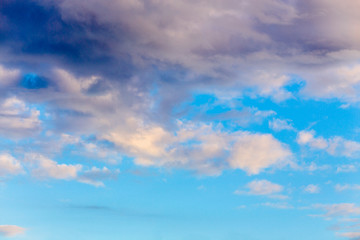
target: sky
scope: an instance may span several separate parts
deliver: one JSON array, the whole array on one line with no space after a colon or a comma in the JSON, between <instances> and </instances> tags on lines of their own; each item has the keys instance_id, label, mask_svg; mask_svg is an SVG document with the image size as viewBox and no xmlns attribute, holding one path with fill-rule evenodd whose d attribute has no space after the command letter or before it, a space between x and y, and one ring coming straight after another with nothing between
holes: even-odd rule
<instances>
[{"instance_id":1,"label":"sky","mask_svg":"<svg viewBox=\"0 0 360 240\"><path fill-rule=\"evenodd\" d=\"M29 240L121 239L126 240L341 240L360 240L360 43L360 1L354 0L105 0L0 0L0 239Z\"/></svg>"}]
</instances>

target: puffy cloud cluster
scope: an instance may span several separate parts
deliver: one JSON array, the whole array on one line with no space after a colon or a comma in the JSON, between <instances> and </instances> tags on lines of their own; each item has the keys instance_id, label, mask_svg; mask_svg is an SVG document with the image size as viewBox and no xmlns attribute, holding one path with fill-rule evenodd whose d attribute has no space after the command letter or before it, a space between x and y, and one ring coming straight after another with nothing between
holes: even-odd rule
<instances>
[{"instance_id":1,"label":"puffy cloud cluster","mask_svg":"<svg viewBox=\"0 0 360 240\"><path fill-rule=\"evenodd\" d=\"M73 164L59 163L39 153L26 153L23 159L18 159L7 153L0 153L0 177L14 176L15 175L24 174L29 171L33 177L43 181L44 180L49 180L53 179L58 180L73 180L99 187L105 187L103 181L110 180L116 180L120 171L118 169L114 170L111 170L106 167L101 168L93 167L88 170L81 164Z\"/></svg>"},{"instance_id":2,"label":"puffy cloud cluster","mask_svg":"<svg viewBox=\"0 0 360 240\"><path fill-rule=\"evenodd\" d=\"M79 164L74 165L70 164L60 164L40 154L31 153L26 155L26 162L30 163L32 169L31 173L34 177L42 179L50 178L59 179L63 179L68 180L76 178L78 173L83 167Z\"/></svg>"},{"instance_id":3,"label":"puffy cloud cluster","mask_svg":"<svg viewBox=\"0 0 360 240\"><path fill-rule=\"evenodd\" d=\"M0 177L3 177L9 175L16 175L20 174L24 172L23 168L20 162L8 153L0 153Z\"/></svg>"},{"instance_id":4,"label":"puffy cloud cluster","mask_svg":"<svg viewBox=\"0 0 360 240\"><path fill-rule=\"evenodd\" d=\"M62 180L75 180L84 183L92 185L98 187L103 187L105 186L103 182L105 180L116 180L120 170L109 170L108 168L104 167L100 169L96 167L93 167L89 170L83 170L84 166L80 164L61 164L38 153L29 153L25 155L25 162L28 168L31 172L32 176L41 180L53 179Z\"/></svg>"},{"instance_id":5,"label":"puffy cloud cluster","mask_svg":"<svg viewBox=\"0 0 360 240\"><path fill-rule=\"evenodd\" d=\"M327 139L321 137L315 137L315 131L299 131L297 138L297 142L301 145L309 146L310 148L320 150L324 150L328 153L332 155L337 155L349 157L355 157L359 154L360 150L360 143L355 141L347 140L343 138L338 136Z\"/></svg>"},{"instance_id":6,"label":"puffy cloud cluster","mask_svg":"<svg viewBox=\"0 0 360 240\"><path fill-rule=\"evenodd\" d=\"M146 166L152 166L179 167L196 170L197 172L211 175L218 174L224 169L229 168L238 169L242 169L250 175L259 173L265 169L271 167L280 168L292 163L292 154L288 147L280 142L269 134L254 134L240 131L231 133L225 132L219 127L209 125L185 123L180 122L178 131L174 133L167 131L159 126L147 127L139 127L132 133L114 132L103 136L104 138L114 143L135 157L135 163Z\"/></svg>"},{"instance_id":7,"label":"puffy cloud cluster","mask_svg":"<svg viewBox=\"0 0 360 240\"><path fill-rule=\"evenodd\" d=\"M56 68L46 74L50 87L40 93L36 91L27 91L21 94L23 98L36 102L46 102L46 121L55 126L55 130L47 131L46 136L51 140L41 144L45 152L50 147L55 151L59 151L68 145L75 145L78 153L84 156L92 156L101 159L106 159L110 162L119 157L116 152L135 158L135 163L139 165L190 169L202 174L216 175L228 168L241 169L250 174L257 174L270 167L280 168L292 163L292 154L289 148L269 134L252 133L244 131L229 132L220 125L189 121L177 121L176 125L158 121L149 114L152 108L153 101L135 85L137 79L132 80L125 89L113 82L109 88L102 88L96 84L107 82L98 76L78 77L62 69ZM39 177L45 168L44 174L50 174L54 177L67 178L74 178L81 167L74 165L58 165L50 160L41 158L43 162L36 158L34 164L39 166L32 173ZM90 135L94 134L97 141L105 141L113 144L114 148L102 148L98 143L85 141L78 135ZM253 114L256 119L266 117L274 112L256 111ZM61 168L69 175L61 175ZM60 138L51 139L60 133ZM62 133L71 131L72 135ZM14 133L20 129L13 129Z\"/></svg>"},{"instance_id":8,"label":"puffy cloud cluster","mask_svg":"<svg viewBox=\"0 0 360 240\"><path fill-rule=\"evenodd\" d=\"M295 130L295 129L290 121L291 120L284 119L286 120L278 119L273 119L273 120L269 122L269 127L275 131L279 131L286 130L292 131Z\"/></svg>"},{"instance_id":9,"label":"puffy cloud cluster","mask_svg":"<svg viewBox=\"0 0 360 240\"><path fill-rule=\"evenodd\" d=\"M12 86L1 90L18 97L4 98L0 110L0 120L6 128L0 128L2 135L29 135L37 132L40 128L39 112L25 103L45 104L46 115L56 134L70 132L78 136L95 135L96 139L110 142L118 152L135 158L135 163L148 166L181 167L203 173L216 175L226 168L241 169L250 174L257 174L270 167L281 167L290 163L291 151L271 135L241 131L230 133L210 124L188 121L180 126L173 121L179 117L172 113L174 106L188 98L191 92L200 90L221 95L225 92L235 97L247 94L242 91L251 87L253 96L269 97L276 102L292 98L292 94L285 86L294 83L292 76L299 75L306 83L304 94L317 97L335 97L349 101L356 102L358 66L353 64L359 53L358 35L345 31L349 23L355 24L359 22L358 16L337 1L287 1L275 0L237 1L229 0L223 1L211 0L204 2L182 1L105 1L64 1L38 0L25 3L15 0L9 0L2 5L0 18L4 20L0 29L2 48L0 75L2 86ZM338 138L330 140L306 136L312 133L299 132L299 143L351 156L357 151L357 143ZM53 175L58 177L59 169L72 168L72 174L64 176L73 178L78 169L75 165L63 166L47 161L37 162L39 169L54 169ZM286 120L274 119L269 126L276 131L293 130L291 123ZM91 152L100 152L98 145L81 142L83 148ZM31 77L31 86L19 84L23 75ZM327 21L337 21L336 30L327 28ZM339 7L346 12L346 18L336 12ZM343 32L348 38L339 38L334 32ZM357 4L350 1L346 2L355 8ZM325 86L322 91L317 91L317 86ZM32 71L39 75L25 75Z\"/></svg>"}]
</instances>

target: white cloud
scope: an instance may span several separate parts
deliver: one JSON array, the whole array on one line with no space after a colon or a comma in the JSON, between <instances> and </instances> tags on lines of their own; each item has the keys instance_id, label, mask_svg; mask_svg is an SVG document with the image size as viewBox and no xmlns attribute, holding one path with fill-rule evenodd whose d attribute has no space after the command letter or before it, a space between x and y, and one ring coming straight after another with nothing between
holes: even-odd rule
<instances>
[{"instance_id":1,"label":"white cloud","mask_svg":"<svg viewBox=\"0 0 360 240\"><path fill-rule=\"evenodd\" d=\"M275 131L279 131L286 130L292 131L296 129L292 126L292 125L291 121L287 119L284 120L280 119L274 119L271 121L269 121L269 127Z\"/></svg>"},{"instance_id":2,"label":"white cloud","mask_svg":"<svg viewBox=\"0 0 360 240\"><path fill-rule=\"evenodd\" d=\"M298 133L297 140L298 144L303 145L308 145L313 148L320 149L325 149L328 147L328 143L324 138L320 137L316 138L314 137L315 131L301 131Z\"/></svg>"},{"instance_id":3,"label":"white cloud","mask_svg":"<svg viewBox=\"0 0 360 240\"><path fill-rule=\"evenodd\" d=\"M305 169L311 172L321 170L319 171L323 170L326 170L331 168L331 166L329 165L318 165L314 162L311 162L310 165L305 167Z\"/></svg>"},{"instance_id":4,"label":"white cloud","mask_svg":"<svg viewBox=\"0 0 360 240\"><path fill-rule=\"evenodd\" d=\"M336 172L336 173L340 173L345 172L345 173L352 172L357 172L357 166L350 164L344 164L346 165L341 165L337 167Z\"/></svg>"},{"instance_id":5,"label":"white cloud","mask_svg":"<svg viewBox=\"0 0 360 240\"><path fill-rule=\"evenodd\" d=\"M92 185L96 187L103 187L105 186L103 182L105 180L115 180L120 172L119 170L112 171L105 167L101 169L96 167L93 167L89 170L85 171L78 177L78 181L84 183Z\"/></svg>"},{"instance_id":6,"label":"white cloud","mask_svg":"<svg viewBox=\"0 0 360 240\"><path fill-rule=\"evenodd\" d=\"M256 174L269 167L283 166L290 163L292 155L291 151L284 145L269 134L244 134L239 137L234 145L233 150L231 156L229 160L230 166L235 169L238 168L246 171L249 175Z\"/></svg>"},{"instance_id":7,"label":"white cloud","mask_svg":"<svg viewBox=\"0 0 360 240\"><path fill-rule=\"evenodd\" d=\"M304 88L304 93L315 97L328 98L337 98L347 102L358 102L360 101L358 88L360 87L360 65L358 64L353 66L348 66L344 65L333 68L330 67L308 75L309 76L304 76L308 81L308 85Z\"/></svg>"},{"instance_id":8,"label":"white cloud","mask_svg":"<svg viewBox=\"0 0 360 240\"><path fill-rule=\"evenodd\" d=\"M271 72L272 71L265 71L263 72L259 72L255 74L253 83L254 82L259 82L260 87L259 88L259 95L262 96L267 97L271 97L275 102L279 102L292 98L292 94L288 91L283 88L290 79L290 77L289 76Z\"/></svg>"},{"instance_id":9,"label":"white cloud","mask_svg":"<svg viewBox=\"0 0 360 240\"><path fill-rule=\"evenodd\" d=\"M340 233L338 231L337 235L350 238L351 239L357 239L357 234L352 232L347 232L349 229L353 229L358 226L358 218L360 215L360 207L353 203L342 203L338 204L314 204L312 208L324 210L324 214L320 215L313 215L316 216L322 217L328 220L334 220L338 223L332 228L337 231L341 230L345 230L346 232Z\"/></svg>"},{"instance_id":10,"label":"white cloud","mask_svg":"<svg viewBox=\"0 0 360 240\"><path fill-rule=\"evenodd\" d=\"M315 208L319 208L325 210L325 215L322 216L326 217L345 217L355 215L360 215L360 207L356 206L356 204L352 203L342 203L338 204L318 204L314 205Z\"/></svg>"},{"instance_id":11,"label":"white cloud","mask_svg":"<svg viewBox=\"0 0 360 240\"><path fill-rule=\"evenodd\" d=\"M0 236L8 237L12 237L23 234L25 232L25 228L20 227L15 225L0 225Z\"/></svg>"},{"instance_id":12,"label":"white cloud","mask_svg":"<svg viewBox=\"0 0 360 240\"><path fill-rule=\"evenodd\" d=\"M308 185L304 188L304 190L305 192L313 194L321 192L320 191L320 187L318 185L310 184Z\"/></svg>"},{"instance_id":13,"label":"white cloud","mask_svg":"<svg viewBox=\"0 0 360 240\"><path fill-rule=\"evenodd\" d=\"M247 190L246 191L242 190L237 190L233 193L240 195L244 194L249 195L254 195L265 196L273 198L284 199L288 197L286 196L278 194L283 191L284 187L278 184L270 182L271 181L265 180L255 180L251 182L250 182L245 186Z\"/></svg>"},{"instance_id":14,"label":"white cloud","mask_svg":"<svg viewBox=\"0 0 360 240\"><path fill-rule=\"evenodd\" d=\"M28 153L30 154L26 154L25 160L30 164L31 172L32 175L37 178L42 179L52 178L57 179L71 180L77 178L78 172L82 169L82 165L78 164L74 165L70 164L60 164L40 154L32 153Z\"/></svg>"},{"instance_id":15,"label":"white cloud","mask_svg":"<svg viewBox=\"0 0 360 240\"><path fill-rule=\"evenodd\" d=\"M290 163L291 151L284 145L268 134L253 134L241 131L232 133L224 132L222 125L214 126L210 124L197 124L189 122L185 123L179 122L177 132L170 132L159 126L139 126L134 132L114 131L103 136L103 138L112 142L129 154L135 157L135 163L144 166L152 166L178 167L191 169L203 174L212 175L220 174L223 169L229 167L225 165L227 161L231 168L244 170L249 174L257 174L267 168L272 167L282 167Z\"/></svg>"},{"instance_id":16,"label":"white cloud","mask_svg":"<svg viewBox=\"0 0 360 240\"><path fill-rule=\"evenodd\" d=\"M335 190L341 192L341 191L350 190L360 190L360 185L356 184L346 184L342 185L340 184L336 184L335 186Z\"/></svg>"},{"instance_id":17,"label":"white cloud","mask_svg":"<svg viewBox=\"0 0 360 240\"><path fill-rule=\"evenodd\" d=\"M15 97L11 97L4 100L0 105L0 135L8 137L12 137L19 138L29 136L39 131L41 126L41 122L39 119L40 112L37 109L27 106L25 102Z\"/></svg>"},{"instance_id":18,"label":"white cloud","mask_svg":"<svg viewBox=\"0 0 360 240\"><path fill-rule=\"evenodd\" d=\"M265 202L267 203L263 203L260 205L272 208L281 209L290 209L294 208L293 206L288 203L285 203L281 202L277 203Z\"/></svg>"},{"instance_id":19,"label":"white cloud","mask_svg":"<svg viewBox=\"0 0 360 240\"><path fill-rule=\"evenodd\" d=\"M297 138L297 143L301 145L308 146L313 149L321 150L325 150L328 154L333 155L337 155L349 157L356 157L360 152L360 143L355 141L347 140L341 137L337 136L330 138L326 139L322 137L315 137L315 131L311 130L312 131L299 131Z\"/></svg>"},{"instance_id":20,"label":"white cloud","mask_svg":"<svg viewBox=\"0 0 360 240\"><path fill-rule=\"evenodd\" d=\"M8 175L16 175L20 174L24 172L23 168L20 162L8 153L0 153L0 177Z\"/></svg>"}]
</instances>

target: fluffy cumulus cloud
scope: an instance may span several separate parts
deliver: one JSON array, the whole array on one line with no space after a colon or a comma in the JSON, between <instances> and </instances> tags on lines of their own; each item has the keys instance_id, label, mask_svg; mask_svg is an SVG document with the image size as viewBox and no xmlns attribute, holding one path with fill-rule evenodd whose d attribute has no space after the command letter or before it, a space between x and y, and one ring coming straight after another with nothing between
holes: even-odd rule
<instances>
[{"instance_id":1,"label":"fluffy cumulus cloud","mask_svg":"<svg viewBox=\"0 0 360 240\"><path fill-rule=\"evenodd\" d=\"M20 162L8 153L0 153L0 177L6 176L9 175L16 175L20 174L24 172L24 170Z\"/></svg>"},{"instance_id":2,"label":"fluffy cumulus cloud","mask_svg":"<svg viewBox=\"0 0 360 240\"><path fill-rule=\"evenodd\" d=\"M70 164L60 164L40 154L32 153L26 154L26 160L31 166L31 174L35 177L41 179L45 179L49 178L69 180L77 178L78 173L83 167L79 164L74 165Z\"/></svg>"},{"instance_id":3,"label":"fluffy cumulus cloud","mask_svg":"<svg viewBox=\"0 0 360 240\"><path fill-rule=\"evenodd\" d=\"M246 132L237 132L229 133L223 131L221 126L216 127L211 125L184 123L180 122L178 128L175 134L157 126L137 129L135 133L129 133L125 134L116 132L112 132L104 137L126 150L136 158L134 162L140 165L149 166L153 165L157 166L180 167L192 169L205 174L217 174L226 168L241 169L245 171L250 175L257 174L267 168L272 167L283 167L291 163L291 153L286 146L268 134L253 134Z\"/></svg>"},{"instance_id":4,"label":"fluffy cumulus cloud","mask_svg":"<svg viewBox=\"0 0 360 240\"><path fill-rule=\"evenodd\" d=\"M278 119L273 119L273 120L269 122L269 127L275 131L290 130L295 130L295 129L290 121L291 120L284 119L286 120Z\"/></svg>"},{"instance_id":5,"label":"fluffy cumulus cloud","mask_svg":"<svg viewBox=\"0 0 360 240\"><path fill-rule=\"evenodd\" d=\"M283 166L289 163L291 156L291 152L282 143L277 140L272 136L268 134L245 134L238 139L234 146L234 150L230 158L230 165L234 168L238 168L243 169L249 174L257 174L262 170L270 166Z\"/></svg>"},{"instance_id":6,"label":"fluffy cumulus cloud","mask_svg":"<svg viewBox=\"0 0 360 240\"><path fill-rule=\"evenodd\" d=\"M9 237L15 237L15 236L23 234L25 232L25 228L14 225L0 225L0 236Z\"/></svg>"},{"instance_id":7,"label":"fluffy cumulus cloud","mask_svg":"<svg viewBox=\"0 0 360 240\"><path fill-rule=\"evenodd\" d=\"M312 131L301 131L298 133L297 142L301 145L308 146L313 149L322 150L327 152L332 155L337 155L349 157L355 157L359 155L360 149L360 143L355 141L345 139L341 137L337 136L330 138L326 139L322 137L315 137L315 133L312 129Z\"/></svg>"}]
</instances>

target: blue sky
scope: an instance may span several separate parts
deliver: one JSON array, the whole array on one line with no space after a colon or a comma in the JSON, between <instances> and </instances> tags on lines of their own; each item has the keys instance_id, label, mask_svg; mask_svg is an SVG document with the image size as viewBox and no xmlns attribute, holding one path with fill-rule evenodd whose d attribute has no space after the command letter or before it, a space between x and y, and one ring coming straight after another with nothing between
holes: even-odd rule
<instances>
[{"instance_id":1,"label":"blue sky","mask_svg":"<svg viewBox=\"0 0 360 240\"><path fill-rule=\"evenodd\" d=\"M69 239L183 240L187 239L212 240L346 239L360 240L360 179L358 175L360 151L360 67L359 2L351 0L334 1L316 0L291 1L285 0L236 1L232 0L179 1L151 0L61 0L4 0L0 5L0 239L46 240Z\"/></svg>"}]
</instances>

